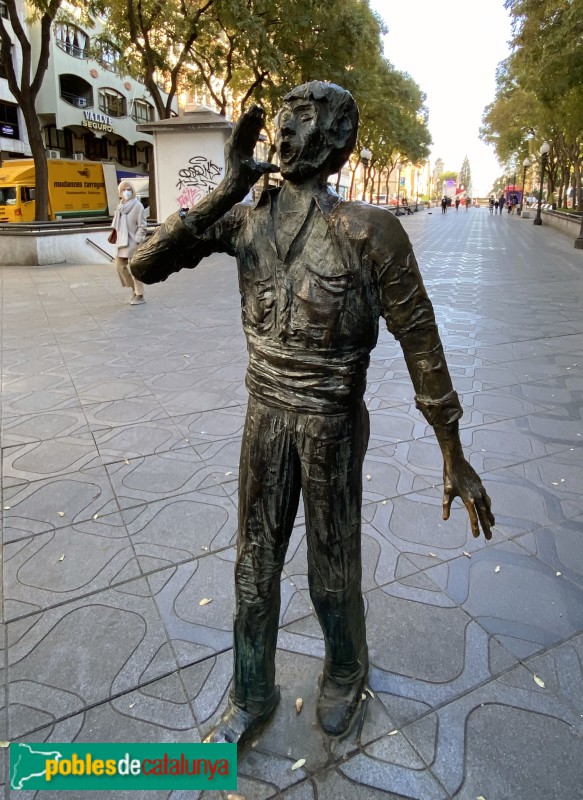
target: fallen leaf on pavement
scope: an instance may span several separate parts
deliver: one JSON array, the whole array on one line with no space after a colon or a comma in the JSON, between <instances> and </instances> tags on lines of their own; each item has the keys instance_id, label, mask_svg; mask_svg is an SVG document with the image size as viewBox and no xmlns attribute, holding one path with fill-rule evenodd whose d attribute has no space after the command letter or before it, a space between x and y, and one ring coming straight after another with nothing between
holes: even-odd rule
<instances>
[{"instance_id":1,"label":"fallen leaf on pavement","mask_svg":"<svg viewBox=\"0 0 583 800\"><path fill-rule=\"evenodd\" d=\"M304 766L306 762L306 758L301 758L294 763L291 768L292 771L300 768Z\"/></svg>"},{"instance_id":2,"label":"fallen leaf on pavement","mask_svg":"<svg viewBox=\"0 0 583 800\"><path fill-rule=\"evenodd\" d=\"M471 558L471 554L469 552L465 551L463 551L463 555L469 558Z\"/></svg>"},{"instance_id":3,"label":"fallen leaf on pavement","mask_svg":"<svg viewBox=\"0 0 583 800\"><path fill-rule=\"evenodd\" d=\"M495 568L495 573L499 573L501 569L501 568L498 564Z\"/></svg>"},{"instance_id":4,"label":"fallen leaf on pavement","mask_svg":"<svg viewBox=\"0 0 583 800\"><path fill-rule=\"evenodd\" d=\"M545 684L543 680L536 675L533 675L533 678L535 682L539 687L544 688L545 688Z\"/></svg>"},{"instance_id":5,"label":"fallen leaf on pavement","mask_svg":"<svg viewBox=\"0 0 583 800\"><path fill-rule=\"evenodd\" d=\"M303 700L300 696L300 698L297 698L295 702L296 714L300 714L301 711L303 706Z\"/></svg>"},{"instance_id":6,"label":"fallen leaf on pavement","mask_svg":"<svg viewBox=\"0 0 583 800\"><path fill-rule=\"evenodd\" d=\"M208 604L212 602L212 599L208 598L204 598L199 602L199 606L203 606Z\"/></svg>"},{"instance_id":7,"label":"fallen leaf on pavement","mask_svg":"<svg viewBox=\"0 0 583 800\"><path fill-rule=\"evenodd\" d=\"M65 512L60 511L58 512L57 512L60 517L64 517L65 516Z\"/></svg>"}]
</instances>

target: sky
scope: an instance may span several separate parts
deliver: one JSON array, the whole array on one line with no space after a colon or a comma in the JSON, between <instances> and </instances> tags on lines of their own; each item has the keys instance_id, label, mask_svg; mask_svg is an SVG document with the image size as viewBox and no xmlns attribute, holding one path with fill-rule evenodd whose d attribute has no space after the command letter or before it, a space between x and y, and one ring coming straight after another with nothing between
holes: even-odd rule
<instances>
[{"instance_id":1,"label":"sky","mask_svg":"<svg viewBox=\"0 0 583 800\"><path fill-rule=\"evenodd\" d=\"M465 154L470 162L473 196L487 196L494 180L503 172L492 149L478 138L484 107L494 100L497 64L508 55L508 42L511 36L510 21L502 0L369 0L370 7L383 18L389 30L384 39L385 55L398 70L409 73L427 96L426 104L429 109L429 127L433 141L430 158L432 166L437 158L443 158L445 171L460 171Z\"/></svg>"}]
</instances>

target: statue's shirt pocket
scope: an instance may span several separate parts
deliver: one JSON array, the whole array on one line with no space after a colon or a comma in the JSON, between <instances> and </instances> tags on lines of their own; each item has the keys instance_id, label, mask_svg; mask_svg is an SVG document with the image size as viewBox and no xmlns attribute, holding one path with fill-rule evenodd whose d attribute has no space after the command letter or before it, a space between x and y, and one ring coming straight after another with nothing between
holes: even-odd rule
<instances>
[{"instance_id":1,"label":"statue's shirt pocket","mask_svg":"<svg viewBox=\"0 0 583 800\"><path fill-rule=\"evenodd\" d=\"M292 329L297 330L304 329L312 335L326 340L332 337L337 330L346 302L351 282L349 273L344 269L325 273L316 271L311 267L306 267L302 276L297 278L295 282L292 309Z\"/></svg>"}]
</instances>

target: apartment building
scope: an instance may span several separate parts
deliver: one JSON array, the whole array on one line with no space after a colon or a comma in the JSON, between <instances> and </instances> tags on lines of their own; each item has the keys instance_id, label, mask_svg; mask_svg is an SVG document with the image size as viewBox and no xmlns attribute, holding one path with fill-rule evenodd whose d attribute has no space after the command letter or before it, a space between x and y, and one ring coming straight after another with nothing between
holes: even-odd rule
<instances>
[{"instance_id":1,"label":"apartment building","mask_svg":"<svg viewBox=\"0 0 583 800\"><path fill-rule=\"evenodd\" d=\"M31 155L31 153L23 117L13 96L8 87L4 66L0 60L0 163L9 158L23 158ZM11 32L12 28L8 18L8 10L5 2L0 0L0 14L7 29ZM18 72L21 67L21 56L19 48L14 48L12 55L15 67ZM24 22L24 2L18 9L20 19Z\"/></svg>"},{"instance_id":2,"label":"apartment building","mask_svg":"<svg viewBox=\"0 0 583 800\"><path fill-rule=\"evenodd\" d=\"M120 65L120 54L113 42L105 41L96 48L97 37L105 31L105 20L95 19L90 27L70 21L81 16L69 8L70 19L54 21L51 31L49 65L35 106L41 122L48 158L62 157L115 162L119 175L147 173L152 153L152 136L137 131L137 126L155 120L157 116L152 98L142 82L123 75ZM18 120L18 138L1 139L2 158L30 153L23 124ZM32 22L29 31L34 57L40 48L40 25ZM9 107L4 116L14 117L14 109ZM16 108L16 117L21 116Z\"/></svg>"}]
</instances>

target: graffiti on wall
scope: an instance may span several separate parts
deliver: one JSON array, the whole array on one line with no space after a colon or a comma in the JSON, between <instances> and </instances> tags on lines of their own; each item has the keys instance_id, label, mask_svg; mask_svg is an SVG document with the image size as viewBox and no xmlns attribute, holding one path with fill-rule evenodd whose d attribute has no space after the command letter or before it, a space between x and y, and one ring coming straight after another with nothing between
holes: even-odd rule
<instances>
[{"instance_id":1,"label":"graffiti on wall","mask_svg":"<svg viewBox=\"0 0 583 800\"><path fill-rule=\"evenodd\" d=\"M217 185L223 169L205 156L199 155L191 158L187 166L179 170L178 175L177 189L179 193L176 199L178 206L182 208L190 208L201 200L204 196L212 191Z\"/></svg>"}]
</instances>

